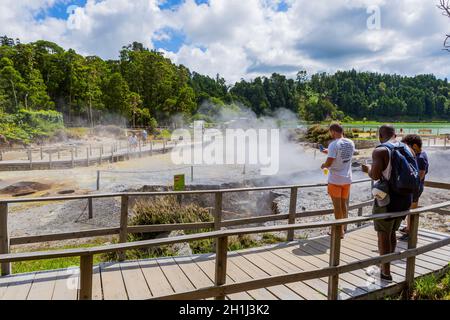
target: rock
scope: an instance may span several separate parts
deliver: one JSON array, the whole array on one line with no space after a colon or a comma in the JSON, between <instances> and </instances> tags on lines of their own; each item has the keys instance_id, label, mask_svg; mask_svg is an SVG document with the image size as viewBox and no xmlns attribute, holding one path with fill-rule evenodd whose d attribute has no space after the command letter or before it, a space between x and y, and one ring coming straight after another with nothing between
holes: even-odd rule
<instances>
[{"instance_id":1,"label":"rock","mask_svg":"<svg viewBox=\"0 0 450 320\"><path fill-rule=\"evenodd\" d=\"M30 194L34 193L38 191L43 191L49 189L50 187L49 185L40 183L38 182L22 181L8 186L0 190L0 194L8 194L12 195L17 196L25 195L25 193Z\"/></svg>"}]
</instances>

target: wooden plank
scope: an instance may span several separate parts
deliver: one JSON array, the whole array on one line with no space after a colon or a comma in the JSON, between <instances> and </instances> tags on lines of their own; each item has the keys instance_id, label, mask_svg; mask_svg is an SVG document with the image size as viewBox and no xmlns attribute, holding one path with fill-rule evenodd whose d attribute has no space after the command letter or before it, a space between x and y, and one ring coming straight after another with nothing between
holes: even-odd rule
<instances>
[{"instance_id":1,"label":"wooden plank","mask_svg":"<svg viewBox=\"0 0 450 320\"><path fill-rule=\"evenodd\" d=\"M228 243L228 237L221 237L216 240L216 249L215 272L215 285L218 286L224 285L226 283L227 267ZM218 296L215 300L224 300L226 296Z\"/></svg>"},{"instance_id":2,"label":"wooden plank","mask_svg":"<svg viewBox=\"0 0 450 320\"><path fill-rule=\"evenodd\" d=\"M28 295L27 300L52 300L52 298L56 282L58 271L50 271L48 272L36 272L30 291Z\"/></svg>"},{"instance_id":3,"label":"wooden plank","mask_svg":"<svg viewBox=\"0 0 450 320\"><path fill-rule=\"evenodd\" d=\"M186 275L189 275L189 279L193 284L195 288L199 288L206 287L214 285L214 281L211 280L203 271L192 259L192 257L177 257L173 259L178 265Z\"/></svg>"},{"instance_id":4,"label":"wooden plank","mask_svg":"<svg viewBox=\"0 0 450 320\"><path fill-rule=\"evenodd\" d=\"M152 297L152 295L146 281L139 264L137 261L128 261L120 263L120 267L125 285L128 295L129 300L141 300L148 299Z\"/></svg>"},{"instance_id":5,"label":"wooden plank","mask_svg":"<svg viewBox=\"0 0 450 320\"><path fill-rule=\"evenodd\" d=\"M35 276L35 272L31 273L17 275L13 275L6 278L11 281L9 283L5 293L3 295L2 300L26 300L29 292L32 285L33 280Z\"/></svg>"},{"instance_id":6,"label":"wooden plank","mask_svg":"<svg viewBox=\"0 0 450 320\"><path fill-rule=\"evenodd\" d=\"M52 300L77 300L78 289L79 285L79 268L69 268L57 271L57 276L55 280L55 284L53 292Z\"/></svg>"},{"instance_id":7,"label":"wooden plank","mask_svg":"<svg viewBox=\"0 0 450 320\"><path fill-rule=\"evenodd\" d=\"M43 242L64 240L73 239L77 239L93 237L101 236L118 234L120 229L118 228L105 228L101 229L94 229L85 231L73 232L60 233L54 234L33 236L15 237L11 238L10 241L11 245L15 245L35 243Z\"/></svg>"},{"instance_id":8,"label":"wooden plank","mask_svg":"<svg viewBox=\"0 0 450 320\"><path fill-rule=\"evenodd\" d=\"M414 257L407 258L406 268L405 283L405 291L404 296L409 299L411 297L413 290L416 261L419 262L419 260ZM412 249L417 247L418 232L419 224L419 216L415 215L410 217L410 229L408 243L408 249Z\"/></svg>"},{"instance_id":9,"label":"wooden plank","mask_svg":"<svg viewBox=\"0 0 450 320\"><path fill-rule=\"evenodd\" d=\"M346 263L356 262L357 261L367 259L369 256L360 253L346 247L345 245L345 241L342 241L341 252L342 261ZM386 286L390 285L390 282L388 282L379 278L374 278L368 287L371 289L379 289ZM329 244L325 239L321 238L316 240L312 245L316 247L322 246L322 250L328 248ZM403 277L393 272L393 282L397 283L403 281ZM365 270L358 270L361 271L355 274L363 278L365 277L368 278L366 274Z\"/></svg>"},{"instance_id":10,"label":"wooden plank","mask_svg":"<svg viewBox=\"0 0 450 320\"><path fill-rule=\"evenodd\" d=\"M10 243L8 227L8 204L6 203L0 202L0 254L8 254L10 251ZM8 263L0 263L0 275L3 276L11 274L11 263L7 262Z\"/></svg>"},{"instance_id":11,"label":"wooden plank","mask_svg":"<svg viewBox=\"0 0 450 320\"><path fill-rule=\"evenodd\" d=\"M330 238L331 243L329 255L329 266L331 267L338 266L340 263L341 234L341 226L333 226L331 234L331 240ZM337 300L338 298L339 277L343 277L346 275L334 275L329 277L328 282L328 300ZM312 243L313 241L308 242Z\"/></svg>"},{"instance_id":12,"label":"wooden plank","mask_svg":"<svg viewBox=\"0 0 450 320\"><path fill-rule=\"evenodd\" d=\"M288 224L295 224L296 206L297 205L298 189L296 188L291 188L290 193L290 198L289 213ZM289 230L287 233L287 240L289 241L293 241L294 239L294 231L296 230Z\"/></svg>"},{"instance_id":13,"label":"wooden plank","mask_svg":"<svg viewBox=\"0 0 450 320\"><path fill-rule=\"evenodd\" d=\"M285 274L284 271L270 264L262 258L257 256L257 254L251 255L251 257L247 254L238 254L228 259L236 262L234 263L254 279L261 278L273 275L278 275ZM271 287L266 288L281 300L301 300L302 298L297 294L293 291L287 287L283 285L278 285Z\"/></svg>"},{"instance_id":14,"label":"wooden plank","mask_svg":"<svg viewBox=\"0 0 450 320\"><path fill-rule=\"evenodd\" d=\"M215 275L215 267L214 254L209 256L202 256L192 257L192 261L196 263L196 264L208 277L214 283ZM227 283L231 283L238 282L239 276L236 272L241 270L237 268L232 264L228 262L227 275ZM255 298L255 294L250 295L250 293L244 292L240 293L233 294L226 296L232 300L251 300L253 296L253 298L257 299L259 298ZM270 296L273 297L267 290L263 289L258 289L260 290L255 290L257 293L261 291L265 291L268 293L269 297L266 296L265 298L270 299ZM265 299L262 295L261 299Z\"/></svg>"},{"instance_id":15,"label":"wooden plank","mask_svg":"<svg viewBox=\"0 0 450 320\"><path fill-rule=\"evenodd\" d=\"M92 294L92 300L103 300L103 293L101 281L100 267L98 266L94 266L93 271L93 282L92 287L93 285Z\"/></svg>"},{"instance_id":16,"label":"wooden plank","mask_svg":"<svg viewBox=\"0 0 450 320\"><path fill-rule=\"evenodd\" d=\"M80 257L80 281L79 300L92 300L93 272L93 255L86 255Z\"/></svg>"},{"instance_id":17,"label":"wooden plank","mask_svg":"<svg viewBox=\"0 0 450 320\"><path fill-rule=\"evenodd\" d=\"M156 260L139 260L138 262L151 292L152 296L162 296L174 293L174 291L161 269Z\"/></svg>"},{"instance_id":18,"label":"wooden plank","mask_svg":"<svg viewBox=\"0 0 450 320\"><path fill-rule=\"evenodd\" d=\"M378 247L376 241L372 241L371 239L367 238L358 238L360 237L357 233L351 236L353 236L353 241L357 240L360 243L355 245L358 246L362 247L360 242L363 242L365 247L371 250L374 254L373 256L377 256L378 254ZM391 270L393 265L397 266L401 268L404 275L405 269L405 263L407 263L403 260L399 260L401 261L396 261L392 263L391 264ZM426 274L431 271L430 270L422 267L423 266L417 266L416 271L416 276L424 274Z\"/></svg>"},{"instance_id":19,"label":"wooden plank","mask_svg":"<svg viewBox=\"0 0 450 320\"><path fill-rule=\"evenodd\" d=\"M425 231L419 230L419 234L418 243L422 245L429 243L438 241L449 237L437 234L430 233L429 231ZM361 230L361 231L362 232L357 234L365 237L369 236L371 240L372 239L377 239L376 236L375 232L369 228ZM450 246L445 246L432 251L431 252L440 252L442 255L450 257ZM423 255L427 255L429 252L428 252ZM403 243L400 241L398 241L398 243Z\"/></svg>"},{"instance_id":20,"label":"wooden plank","mask_svg":"<svg viewBox=\"0 0 450 320\"><path fill-rule=\"evenodd\" d=\"M419 272L426 273L429 271L434 271L439 269L443 267L440 265L435 265L435 264L428 261L427 258L419 255L416 262L416 268L417 266ZM362 241L367 241L366 244L368 244L377 245L376 240L373 240L361 234L355 234L354 237L361 240ZM400 242L398 242L397 247L397 249L406 249L404 244L400 244Z\"/></svg>"},{"instance_id":21,"label":"wooden plank","mask_svg":"<svg viewBox=\"0 0 450 320\"><path fill-rule=\"evenodd\" d=\"M368 291L381 288L380 281L376 281L375 283L371 283L371 287L369 288L367 280L368 280L368 276L364 270L356 270L349 273L352 282L359 287L366 291ZM317 251L317 257L326 262L326 258L327 254L324 255L320 253L329 252L329 241L326 239L315 239L312 241L310 243L309 249L311 249L313 254ZM345 240L341 242L341 260L346 263L356 262L356 261L368 258L363 255L361 259L357 259L347 254L348 249L344 248L343 243L344 245ZM389 283L386 282L385 285Z\"/></svg>"},{"instance_id":22,"label":"wooden plank","mask_svg":"<svg viewBox=\"0 0 450 320\"><path fill-rule=\"evenodd\" d=\"M309 300L325 300L326 296L322 294L318 291L311 285L306 284L306 282L298 282L294 283L286 284L287 288L288 287L299 295L303 298ZM302 271L300 268L290 263L276 255L269 249L265 251L258 252L260 256L269 261L273 261L277 266L287 273L291 272L295 272Z\"/></svg>"},{"instance_id":23,"label":"wooden plank","mask_svg":"<svg viewBox=\"0 0 450 320\"><path fill-rule=\"evenodd\" d=\"M345 273L340 275L340 279L338 288L352 297L367 293L367 290L360 286L365 286L365 282L362 282L362 279L358 277L351 273ZM298 254L302 254L299 251L306 253L305 259L307 259L318 268L325 268L329 266L329 263L327 263L329 256L329 254L325 253L321 253L309 245L301 245L296 249Z\"/></svg>"},{"instance_id":24,"label":"wooden plank","mask_svg":"<svg viewBox=\"0 0 450 320\"><path fill-rule=\"evenodd\" d=\"M129 201L129 197L127 196L122 196L121 199L121 204L120 221L120 225L119 242L121 243L125 243L127 242L128 230L127 232L128 224L128 219ZM124 261L126 257L126 252L124 251L119 251L119 261Z\"/></svg>"},{"instance_id":25,"label":"wooden plank","mask_svg":"<svg viewBox=\"0 0 450 320\"><path fill-rule=\"evenodd\" d=\"M103 293L104 300L127 300L128 298L121 271L119 263L101 263L100 266L101 277L102 281Z\"/></svg>"},{"instance_id":26,"label":"wooden plank","mask_svg":"<svg viewBox=\"0 0 450 320\"><path fill-rule=\"evenodd\" d=\"M174 290L176 292L182 292L189 291L195 289L194 285L191 282L188 277L184 274L182 270L172 258L161 258L156 260L157 261L161 269Z\"/></svg>"},{"instance_id":27,"label":"wooden plank","mask_svg":"<svg viewBox=\"0 0 450 320\"><path fill-rule=\"evenodd\" d=\"M373 247L368 248L363 246L362 247L360 242L356 243L351 241L351 239L347 236L345 241L343 243L343 247L349 250L348 254L352 256L357 257L361 255L365 255L365 259L369 258L378 257L378 252L376 248L374 251ZM391 263L391 273L394 279L400 279L397 281L404 281L404 274L405 270L401 263ZM417 272L417 277L419 274ZM362 259L361 257L358 259Z\"/></svg>"},{"instance_id":28,"label":"wooden plank","mask_svg":"<svg viewBox=\"0 0 450 320\"><path fill-rule=\"evenodd\" d=\"M271 249L270 253L280 258L294 266L299 270L304 271L311 271L316 269L314 266L300 258L284 250L281 250L281 248L277 248L277 250ZM328 287L327 284L326 279L322 278L314 279L304 281L304 282L321 294L326 299ZM283 246L283 248L289 248L289 246ZM280 262L281 266L285 265ZM278 264L278 260L273 260L277 261Z\"/></svg>"}]
</instances>

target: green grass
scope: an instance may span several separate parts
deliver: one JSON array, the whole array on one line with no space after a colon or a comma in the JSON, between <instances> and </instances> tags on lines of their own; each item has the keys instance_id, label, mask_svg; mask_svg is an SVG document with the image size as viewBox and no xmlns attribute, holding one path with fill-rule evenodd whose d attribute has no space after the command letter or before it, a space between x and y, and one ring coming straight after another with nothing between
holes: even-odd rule
<instances>
[{"instance_id":1,"label":"green grass","mask_svg":"<svg viewBox=\"0 0 450 320\"><path fill-rule=\"evenodd\" d=\"M433 274L421 277L415 280L413 289L413 293L411 298L414 300L450 300L450 264L449 264L446 271L443 275L438 276ZM402 299L402 295L388 296L384 297L384 300L398 300Z\"/></svg>"},{"instance_id":2,"label":"green grass","mask_svg":"<svg viewBox=\"0 0 450 320\"><path fill-rule=\"evenodd\" d=\"M16 262L12 263L12 273L25 273L37 271L51 270L62 269L74 266L79 266L79 257L64 257L66 258L50 259L40 260L26 261ZM32 251L47 251L60 250L80 248L87 248L101 245L103 242L100 240L95 240L95 242L73 246L66 246L54 247L50 249L47 248L35 250ZM107 261L105 257L101 255L94 255L94 264L96 264Z\"/></svg>"}]
</instances>

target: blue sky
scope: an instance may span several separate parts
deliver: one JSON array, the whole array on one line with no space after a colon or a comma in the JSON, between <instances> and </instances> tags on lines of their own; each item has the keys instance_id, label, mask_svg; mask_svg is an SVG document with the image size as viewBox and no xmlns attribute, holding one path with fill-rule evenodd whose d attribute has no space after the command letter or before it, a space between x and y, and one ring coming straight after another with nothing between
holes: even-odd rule
<instances>
[{"instance_id":1,"label":"blue sky","mask_svg":"<svg viewBox=\"0 0 450 320\"><path fill-rule=\"evenodd\" d=\"M307 70L310 74L316 72L332 72L351 69L408 75L432 73L441 78L450 76L450 54L442 50L444 35L450 31L448 18L442 16L433 0L334 0L331 6L329 0L95 0L1 0L0 5L0 22L2 33L25 42L43 39L55 42L67 49L72 48L85 55L97 55L105 59L117 59L119 51L123 46L135 41L142 42L145 46L162 52L175 63L186 65L192 70L213 76L218 73L232 83L243 78L247 79L278 72L294 78L298 70Z\"/></svg>"}]
</instances>

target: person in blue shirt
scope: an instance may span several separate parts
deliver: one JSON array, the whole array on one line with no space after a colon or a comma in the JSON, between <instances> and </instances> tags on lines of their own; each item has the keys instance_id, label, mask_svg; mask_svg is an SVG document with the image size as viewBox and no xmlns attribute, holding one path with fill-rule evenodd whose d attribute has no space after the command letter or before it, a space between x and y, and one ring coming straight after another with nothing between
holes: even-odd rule
<instances>
[{"instance_id":1,"label":"person in blue shirt","mask_svg":"<svg viewBox=\"0 0 450 320\"><path fill-rule=\"evenodd\" d=\"M413 202L410 209L418 208L419 203L419 199L424 191L424 184L426 175L429 169L429 164L428 157L425 151L422 150L422 140L420 136L416 134L409 134L403 138L402 142L408 145L416 154L416 158L419 170L420 182L419 189L413 195ZM407 241L409 237L410 218L408 215L407 223L406 227L399 230L404 233L398 240Z\"/></svg>"}]
</instances>

